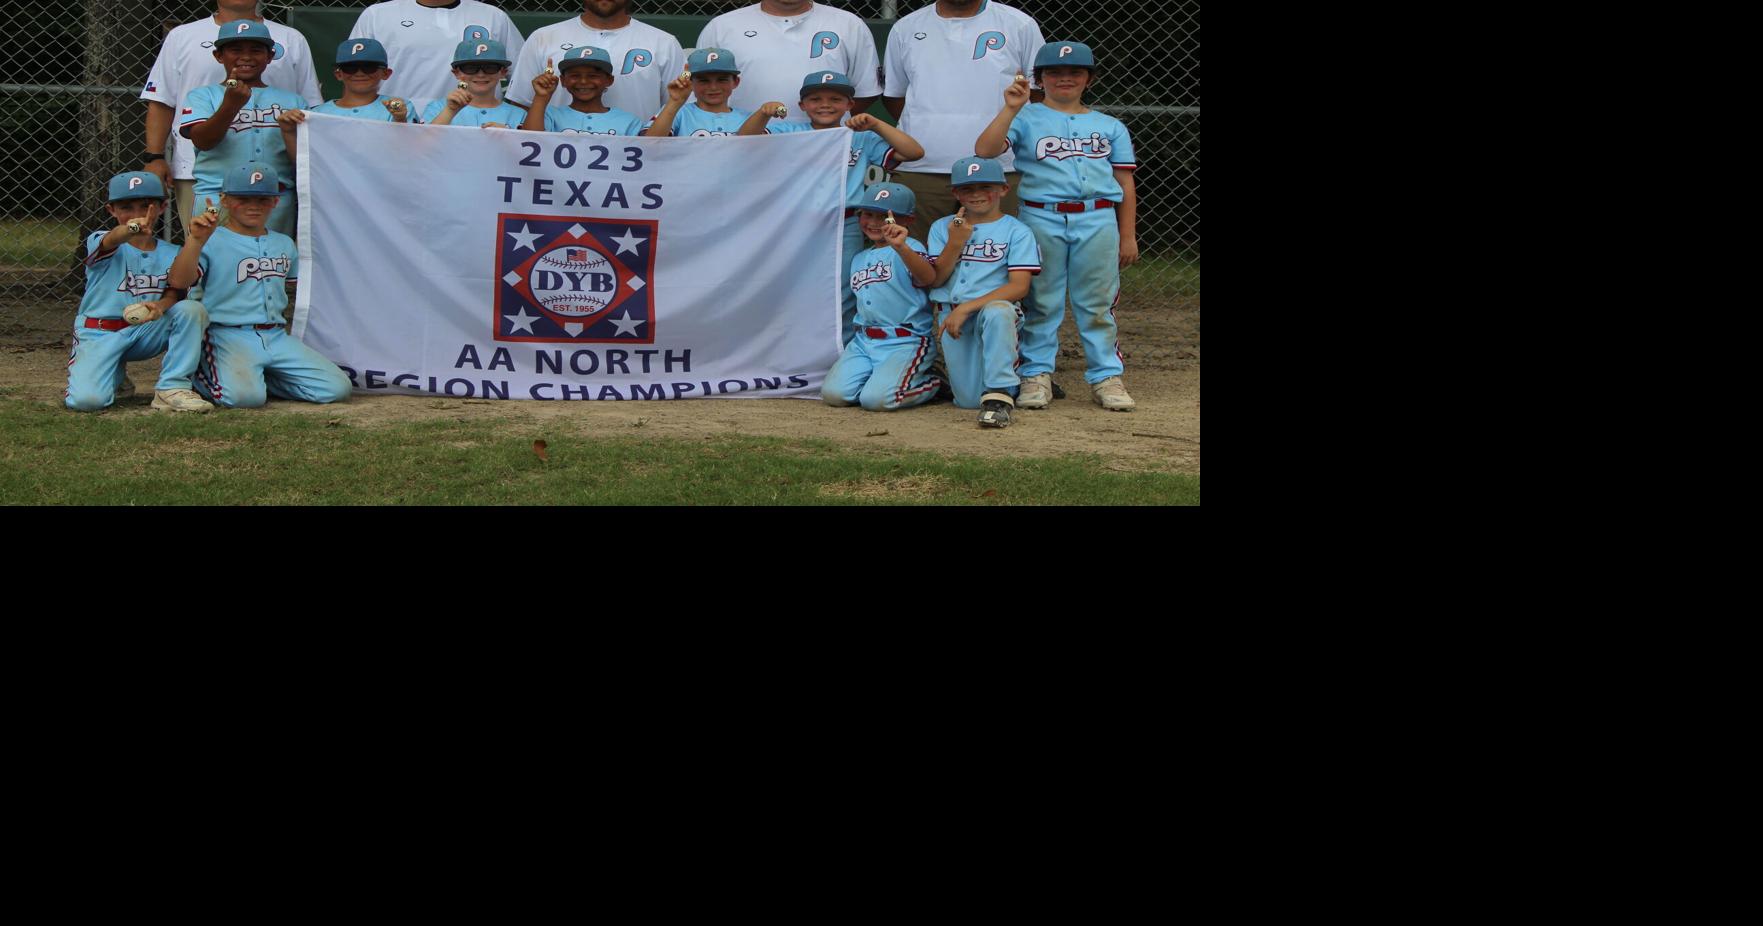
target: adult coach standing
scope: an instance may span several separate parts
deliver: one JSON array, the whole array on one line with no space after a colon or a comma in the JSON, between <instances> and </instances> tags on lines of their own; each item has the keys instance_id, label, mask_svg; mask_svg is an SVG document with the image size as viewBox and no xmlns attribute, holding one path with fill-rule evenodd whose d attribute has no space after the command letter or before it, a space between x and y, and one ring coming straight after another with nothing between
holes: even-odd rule
<instances>
[{"instance_id":1,"label":"adult coach standing","mask_svg":"<svg viewBox=\"0 0 1763 926\"><path fill-rule=\"evenodd\" d=\"M885 107L898 119L900 129L922 143L927 155L896 170L895 179L914 191L918 208L910 236L927 241L930 223L957 211L949 186L949 173L955 160L974 156L974 138L992 121L1001 105L1003 91L1019 74L1030 77L1034 55L1045 42L1038 24L1026 13L993 0L938 0L898 20L890 31L885 54ZM1010 191L1001 205L1005 214L1017 215L1019 203L1013 155L1009 151L997 159L1005 170Z\"/></svg>"},{"instance_id":2,"label":"adult coach standing","mask_svg":"<svg viewBox=\"0 0 1763 926\"><path fill-rule=\"evenodd\" d=\"M583 0L583 12L579 17L540 28L528 37L511 76L505 100L529 108L533 100L532 82L551 62L562 61L571 49L585 45L607 49L614 64L614 85L602 96L606 106L630 112L646 123L662 108L667 98L666 85L684 71L685 55L682 46L671 34L631 18L628 0ZM567 92L553 95L550 107L568 109L572 98Z\"/></svg>"},{"instance_id":3,"label":"adult coach standing","mask_svg":"<svg viewBox=\"0 0 1763 926\"><path fill-rule=\"evenodd\" d=\"M173 133L175 110L193 88L218 83L226 77L225 68L213 57L214 43L219 26L242 19L265 22L275 43L271 60L262 77L266 85L299 94L310 106L324 102L307 41L296 29L263 19L257 0L217 0L215 15L178 26L167 34L140 98L147 101L143 170L155 173L170 190L174 183L179 222L186 231L193 216L195 148L189 139Z\"/></svg>"},{"instance_id":4,"label":"adult coach standing","mask_svg":"<svg viewBox=\"0 0 1763 926\"><path fill-rule=\"evenodd\" d=\"M524 39L504 10L478 0L387 0L364 9L349 34L351 38L374 38L384 46L392 74L378 90L382 94L410 99L420 113L432 100L443 99L458 85L452 71L455 49L460 42L493 40L502 43L510 58L518 56Z\"/></svg>"},{"instance_id":5,"label":"adult coach standing","mask_svg":"<svg viewBox=\"0 0 1763 926\"><path fill-rule=\"evenodd\" d=\"M852 114L864 112L882 92L874 38L867 25L853 13L807 0L761 0L756 4L717 16L704 27L696 46L732 49L742 67L741 84L730 97L731 107L753 111L766 101L796 101L805 75L827 69L849 75L856 89ZM808 118L797 102L789 102L789 119L806 122Z\"/></svg>"}]
</instances>

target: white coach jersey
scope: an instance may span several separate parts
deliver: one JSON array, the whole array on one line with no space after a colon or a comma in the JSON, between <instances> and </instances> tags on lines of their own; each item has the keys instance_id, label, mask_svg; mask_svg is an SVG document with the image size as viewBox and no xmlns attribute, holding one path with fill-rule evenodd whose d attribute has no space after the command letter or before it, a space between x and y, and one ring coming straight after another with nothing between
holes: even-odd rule
<instances>
[{"instance_id":1,"label":"white coach jersey","mask_svg":"<svg viewBox=\"0 0 1763 926\"><path fill-rule=\"evenodd\" d=\"M985 0L976 16L949 20L938 15L932 3L898 20L890 32L885 55L885 95L906 98L898 127L921 143L927 152L925 158L902 166L908 172L947 174L956 160L974 155L974 142L1003 107L1003 91L1018 72L1032 79L1032 59L1045 42L1037 22L1019 10L990 0ZM1008 151L997 159L1006 171L1014 169L1014 156Z\"/></svg>"},{"instance_id":2,"label":"white coach jersey","mask_svg":"<svg viewBox=\"0 0 1763 926\"><path fill-rule=\"evenodd\" d=\"M443 98L457 86L451 70L456 45L467 39L467 32L483 31L482 37L502 43L511 59L517 60L524 40L508 15L496 6L474 0L461 0L452 8L425 7L416 0L390 0L372 5L362 12L348 38L374 38L384 45L393 75L382 84L379 93L418 101L419 108L429 101Z\"/></svg>"},{"instance_id":3,"label":"white coach jersey","mask_svg":"<svg viewBox=\"0 0 1763 926\"><path fill-rule=\"evenodd\" d=\"M789 105L789 120L808 121L798 102L803 78L814 71L831 70L846 74L853 81L856 97L880 96L881 88L874 38L867 25L851 12L819 4L812 5L805 13L792 17L769 15L756 4L715 17L705 26L697 41L698 48L715 47L731 49L741 70L741 84L730 97L730 107L754 111L763 103L775 100Z\"/></svg>"},{"instance_id":4,"label":"white coach jersey","mask_svg":"<svg viewBox=\"0 0 1763 926\"><path fill-rule=\"evenodd\" d=\"M140 98L164 104L173 109L172 129L173 146L167 153L174 179L194 180L194 143L175 132L181 120L178 111L189 91L195 88L218 83L226 78L225 68L213 57L213 45L221 25L210 17L175 27L167 35ZM272 60L263 73L263 80L268 86L290 91L302 97L312 106L323 102L308 42L301 33L289 27L266 19L265 24L276 44Z\"/></svg>"},{"instance_id":5,"label":"white coach jersey","mask_svg":"<svg viewBox=\"0 0 1763 926\"><path fill-rule=\"evenodd\" d=\"M620 29L592 29L578 17L540 28L528 37L512 73L504 99L529 107L533 99L532 80L545 69L547 59L560 62L568 51L584 44L605 49L610 53L615 81L602 99L607 107L624 110L646 123L658 113L667 99L666 84L683 72L686 58L681 45L671 34L634 19ZM560 88L549 103L552 108L569 108L572 96Z\"/></svg>"}]
</instances>

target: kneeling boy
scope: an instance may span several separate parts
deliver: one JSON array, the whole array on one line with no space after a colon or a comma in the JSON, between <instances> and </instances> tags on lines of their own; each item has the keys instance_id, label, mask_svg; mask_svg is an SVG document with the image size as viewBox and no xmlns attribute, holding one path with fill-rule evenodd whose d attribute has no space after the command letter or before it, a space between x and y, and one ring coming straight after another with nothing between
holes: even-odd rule
<instances>
[{"instance_id":1,"label":"kneeling boy","mask_svg":"<svg viewBox=\"0 0 1763 926\"><path fill-rule=\"evenodd\" d=\"M1001 212L1001 202L1008 189L1001 165L995 160L970 156L954 162L950 184L961 207L956 214L934 222L930 232L930 252L936 255L936 282L930 296L940 316L937 330L956 406L982 409L978 420L982 427L1007 427L1021 381L1016 371L1018 356L1018 329L1023 317L1019 302L1029 293L1032 275L1040 271L1041 258L1036 240L1028 226ZM971 327L965 323L977 313L980 321Z\"/></svg>"},{"instance_id":2,"label":"kneeling boy","mask_svg":"<svg viewBox=\"0 0 1763 926\"><path fill-rule=\"evenodd\" d=\"M929 286L937 275L921 242L908 238L906 226L912 219L915 208L913 192L898 183L879 183L866 190L864 200L857 206L860 228L872 246L853 257L849 284L858 304L855 332L826 377L821 396L828 405L859 404L871 411L897 410L924 403L935 395L942 382L929 372L937 351L931 336L932 318L923 288Z\"/></svg>"},{"instance_id":3,"label":"kneeling boy","mask_svg":"<svg viewBox=\"0 0 1763 926\"><path fill-rule=\"evenodd\" d=\"M171 284L188 287L200 276L205 286L204 303L210 320L202 356L193 380L196 390L216 404L230 408L263 406L268 395L320 403L338 402L350 395L350 381L335 364L287 333L283 317L288 301L288 289L297 277L297 251L292 238L264 227L276 205L279 179L267 165L247 164L228 172L222 188L222 202L229 214L224 226L215 212L207 211L193 220L187 243L171 267Z\"/></svg>"},{"instance_id":4,"label":"kneeling boy","mask_svg":"<svg viewBox=\"0 0 1763 926\"><path fill-rule=\"evenodd\" d=\"M177 293L166 294L168 273L181 248L153 236L153 226L164 206L165 192L158 176L140 171L122 173L109 180L107 211L118 224L110 230L94 232L87 238L86 289L76 320L65 402L70 409L93 412L109 407L125 382L124 364L166 354L152 407L165 410L205 412L214 407L191 391L191 377L199 358L206 319L200 303L181 301L170 304ZM145 303L145 321L131 323L123 316L132 303Z\"/></svg>"}]
</instances>

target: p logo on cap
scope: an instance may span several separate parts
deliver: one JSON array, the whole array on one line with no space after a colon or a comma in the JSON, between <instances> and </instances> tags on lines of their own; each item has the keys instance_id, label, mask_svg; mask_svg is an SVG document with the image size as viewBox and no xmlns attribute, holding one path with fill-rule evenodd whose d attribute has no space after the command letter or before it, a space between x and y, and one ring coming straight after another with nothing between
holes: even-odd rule
<instances>
[{"instance_id":1,"label":"p logo on cap","mask_svg":"<svg viewBox=\"0 0 1763 926\"><path fill-rule=\"evenodd\" d=\"M881 200L890 198L891 191L885 189L881 189L876 192L875 200L879 202Z\"/></svg>"},{"instance_id":2,"label":"p logo on cap","mask_svg":"<svg viewBox=\"0 0 1763 926\"><path fill-rule=\"evenodd\" d=\"M250 182L253 184L260 182L264 176L262 172L258 171L253 171L250 176Z\"/></svg>"},{"instance_id":3,"label":"p logo on cap","mask_svg":"<svg viewBox=\"0 0 1763 926\"><path fill-rule=\"evenodd\" d=\"M967 166L966 175L971 176L977 173L981 169L981 165L978 163L971 163Z\"/></svg>"},{"instance_id":4,"label":"p logo on cap","mask_svg":"<svg viewBox=\"0 0 1763 926\"><path fill-rule=\"evenodd\" d=\"M720 56L714 52L709 52L706 57L706 63L718 61Z\"/></svg>"},{"instance_id":5,"label":"p logo on cap","mask_svg":"<svg viewBox=\"0 0 1763 926\"><path fill-rule=\"evenodd\" d=\"M1062 46L1059 51L1059 57L1064 57L1069 54L1071 54L1074 50L1071 46L1067 45L1068 46Z\"/></svg>"},{"instance_id":6,"label":"p logo on cap","mask_svg":"<svg viewBox=\"0 0 1763 926\"><path fill-rule=\"evenodd\" d=\"M825 83L833 81L837 75L833 73L830 72L822 74L820 83Z\"/></svg>"},{"instance_id":7,"label":"p logo on cap","mask_svg":"<svg viewBox=\"0 0 1763 926\"><path fill-rule=\"evenodd\" d=\"M142 178L138 177L129 177L127 185L129 190L132 190L142 184Z\"/></svg>"},{"instance_id":8,"label":"p logo on cap","mask_svg":"<svg viewBox=\"0 0 1763 926\"><path fill-rule=\"evenodd\" d=\"M250 21L245 21L240 23L235 30L236 34L247 32L250 26Z\"/></svg>"},{"instance_id":9,"label":"p logo on cap","mask_svg":"<svg viewBox=\"0 0 1763 926\"><path fill-rule=\"evenodd\" d=\"M351 48L351 53L359 53L365 49L365 44L361 43L355 43Z\"/></svg>"},{"instance_id":10,"label":"p logo on cap","mask_svg":"<svg viewBox=\"0 0 1763 926\"><path fill-rule=\"evenodd\" d=\"M483 44L476 45L475 54L480 55L484 54L488 50L487 45Z\"/></svg>"}]
</instances>

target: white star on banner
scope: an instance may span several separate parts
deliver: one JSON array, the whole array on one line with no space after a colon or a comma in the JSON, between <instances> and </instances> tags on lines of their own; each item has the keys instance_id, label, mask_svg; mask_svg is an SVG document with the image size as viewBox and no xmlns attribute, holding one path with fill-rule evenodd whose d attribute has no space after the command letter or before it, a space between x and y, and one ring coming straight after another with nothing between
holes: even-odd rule
<instances>
[{"instance_id":1,"label":"white star on banner","mask_svg":"<svg viewBox=\"0 0 1763 926\"><path fill-rule=\"evenodd\" d=\"M644 320L631 318L628 308L620 318L609 318L618 330L615 336L622 336L628 334L633 337L638 336L637 328L643 324Z\"/></svg>"},{"instance_id":2,"label":"white star on banner","mask_svg":"<svg viewBox=\"0 0 1763 926\"><path fill-rule=\"evenodd\" d=\"M517 241L513 249L517 251L522 248L537 251L534 243L543 234L530 232L530 224L523 224L522 231L517 232L513 231L506 233Z\"/></svg>"},{"instance_id":3,"label":"white star on banner","mask_svg":"<svg viewBox=\"0 0 1763 926\"><path fill-rule=\"evenodd\" d=\"M540 317L527 315L524 306L519 308L517 315L507 315L503 316L511 323L509 334L515 333L523 330L528 333L534 333L531 326Z\"/></svg>"},{"instance_id":4,"label":"white star on banner","mask_svg":"<svg viewBox=\"0 0 1763 926\"><path fill-rule=\"evenodd\" d=\"M618 243L618 248L616 253L621 254L628 252L634 254L639 254L638 248L648 239L636 237L632 229L627 228L624 237L614 237L609 239Z\"/></svg>"}]
</instances>

